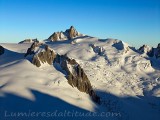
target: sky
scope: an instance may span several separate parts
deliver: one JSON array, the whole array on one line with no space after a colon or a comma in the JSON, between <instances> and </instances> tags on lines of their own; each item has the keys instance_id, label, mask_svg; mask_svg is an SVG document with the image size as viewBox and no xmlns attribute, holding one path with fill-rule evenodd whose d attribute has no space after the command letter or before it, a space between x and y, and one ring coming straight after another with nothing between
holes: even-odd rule
<instances>
[{"instance_id":1,"label":"sky","mask_svg":"<svg viewBox=\"0 0 160 120\"><path fill-rule=\"evenodd\" d=\"M139 47L144 44L155 47L160 43L160 0L0 0L0 43L17 43L27 38L37 38L41 40L48 38L53 32L60 31L64 31L72 25L81 33L96 37L103 39L109 38L113 38L121 40L128 43L132 46Z\"/></svg>"}]
</instances>

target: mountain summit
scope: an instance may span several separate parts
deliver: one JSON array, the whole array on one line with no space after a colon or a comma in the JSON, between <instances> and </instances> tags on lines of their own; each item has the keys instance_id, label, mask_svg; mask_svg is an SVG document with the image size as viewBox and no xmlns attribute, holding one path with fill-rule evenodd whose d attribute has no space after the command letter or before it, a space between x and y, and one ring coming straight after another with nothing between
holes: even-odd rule
<instances>
[{"instance_id":1,"label":"mountain summit","mask_svg":"<svg viewBox=\"0 0 160 120\"><path fill-rule=\"evenodd\" d=\"M55 32L48 38L50 41L54 41L65 40L72 39L76 37L80 36L82 35L78 32L77 31L72 25L71 27L64 32L63 31L59 32Z\"/></svg>"}]
</instances>

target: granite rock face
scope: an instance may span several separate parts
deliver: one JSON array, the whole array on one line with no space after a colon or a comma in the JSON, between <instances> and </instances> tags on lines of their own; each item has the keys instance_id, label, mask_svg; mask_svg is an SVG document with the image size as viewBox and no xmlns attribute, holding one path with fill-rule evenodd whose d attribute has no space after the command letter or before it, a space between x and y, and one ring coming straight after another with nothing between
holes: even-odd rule
<instances>
[{"instance_id":1,"label":"granite rock face","mask_svg":"<svg viewBox=\"0 0 160 120\"><path fill-rule=\"evenodd\" d=\"M80 36L80 35L72 25L71 27L64 32L63 31L59 32L54 32L48 39L51 41L58 41L72 39L76 37Z\"/></svg>"},{"instance_id":2,"label":"granite rock face","mask_svg":"<svg viewBox=\"0 0 160 120\"><path fill-rule=\"evenodd\" d=\"M32 63L38 67L42 66L41 65L41 63L48 63L50 65L54 64L53 63L53 61L56 56L56 55L53 50L51 50L46 44L45 47L44 51L38 53L34 55L33 60L32 58Z\"/></svg>"},{"instance_id":3,"label":"granite rock face","mask_svg":"<svg viewBox=\"0 0 160 120\"><path fill-rule=\"evenodd\" d=\"M32 47L28 48L27 53L23 56L25 57L29 55L31 55L35 53L34 50L35 52L35 48L39 46L39 43L38 42L34 42L31 46Z\"/></svg>"},{"instance_id":4,"label":"granite rock face","mask_svg":"<svg viewBox=\"0 0 160 120\"><path fill-rule=\"evenodd\" d=\"M79 91L84 92L90 95L94 102L95 101L96 103L100 103L100 97L98 97L93 89L89 80L83 69L81 67L76 61L77 60L69 58L67 55L60 55L56 53L46 45L45 44L41 45L40 45L36 42L32 44L30 48L29 47L25 56L32 55L33 53L33 57L31 61L31 62L38 67L39 67L44 63L48 63L50 65L55 64L59 64L59 65L64 72L65 70L66 79L67 79L69 84L73 87L76 87ZM38 49L36 52L35 50L38 48Z\"/></svg>"},{"instance_id":5,"label":"granite rock face","mask_svg":"<svg viewBox=\"0 0 160 120\"><path fill-rule=\"evenodd\" d=\"M61 68L65 71L66 71L66 77L68 81L68 82L72 87L76 87L79 91L84 92L90 95L94 102L95 101L96 103L100 103L100 97L98 97L93 89L89 80L83 69L81 67L76 61L75 59L71 59L65 55L57 55L57 56L55 60L56 63L60 64Z\"/></svg>"},{"instance_id":6,"label":"granite rock face","mask_svg":"<svg viewBox=\"0 0 160 120\"><path fill-rule=\"evenodd\" d=\"M47 63L51 65L52 64L54 59L56 56L56 55L53 50L52 50L47 46L49 45L42 44L38 42L34 42L31 46L32 47L28 48L27 53L25 55L26 58L28 55L33 55L33 57L31 61L32 63L38 67L42 66L41 65L41 63ZM36 50L37 47L37 52Z\"/></svg>"},{"instance_id":7,"label":"granite rock face","mask_svg":"<svg viewBox=\"0 0 160 120\"><path fill-rule=\"evenodd\" d=\"M5 50L1 45L0 48L0 55L4 54Z\"/></svg>"},{"instance_id":8,"label":"granite rock face","mask_svg":"<svg viewBox=\"0 0 160 120\"><path fill-rule=\"evenodd\" d=\"M55 32L47 39L50 39L52 41L56 41L60 40L61 36L60 38L60 32Z\"/></svg>"},{"instance_id":9,"label":"granite rock face","mask_svg":"<svg viewBox=\"0 0 160 120\"><path fill-rule=\"evenodd\" d=\"M70 40L71 39L73 39L73 38L78 36L78 32L76 30L72 25L68 31Z\"/></svg>"}]
</instances>

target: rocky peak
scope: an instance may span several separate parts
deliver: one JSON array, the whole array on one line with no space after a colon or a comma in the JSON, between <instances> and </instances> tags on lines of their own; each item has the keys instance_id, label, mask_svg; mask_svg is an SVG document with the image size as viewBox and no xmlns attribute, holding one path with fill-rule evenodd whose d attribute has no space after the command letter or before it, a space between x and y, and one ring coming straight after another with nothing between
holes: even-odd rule
<instances>
[{"instance_id":1,"label":"rocky peak","mask_svg":"<svg viewBox=\"0 0 160 120\"><path fill-rule=\"evenodd\" d=\"M59 40L59 32L54 32L53 35L50 36L52 37L48 38L52 40L50 41L55 41Z\"/></svg>"},{"instance_id":2,"label":"rocky peak","mask_svg":"<svg viewBox=\"0 0 160 120\"><path fill-rule=\"evenodd\" d=\"M148 54L151 50L151 49L148 45L145 45L141 46L138 50L142 53L147 53Z\"/></svg>"},{"instance_id":3,"label":"rocky peak","mask_svg":"<svg viewBox=\"0 0 160 120\"><path fill-rule=\"evenodd\" d=\"M30 48L29 47L25 55L23 56L25 57L29 55L31 55L35 53L35 48L41 45L43 43L35 42L33 43L32 44Z\"/></svg>"},{"instance_id":4,"label":"rocky peak","mask_svg":"<svg viewBox=\"0 0 160 120\"><path fill-rule=\"evenodd\" d=\"M74 39L73 38L78 36L78 32L76 30L72 25L69 30L69 35L70 39Z\"/></svg>"},{"instance_id":5,"label":"rocky peak","mask_svg":"<svg viewBox=\"0 0 160 120\"><path fill-rule=\"evenodd\" d=\"M3 47L0 45L0 55L4 54L5 51Z\"/></svg>"},{"instance_id":6,"label":"rocky peak","mask_svg":"<svg viewBox=\"0 0 160 120\"><path fill-rule=\"evenodd\" d=\"M56 41L65 40L72 39L76 37L80 36L80 35L72 25L71 27L64 32L63 31L59 32L54 32L48 39L51 41Z\"/></svg>"},{"instance_id":7,"label":"rocky peak","mask_svg":"<svg viewBox=\"0 0 160 120\"><path fill-rule=\"evenodd\" d=\"M141 46L139 49L139 50L141 53L145 53L150 57L154 57L155 55L156 58L160 58L160 42L157 47L158 48L152 48L154 47L150 48L149 46L145 45Z\"/></svg>"}]
</instances>

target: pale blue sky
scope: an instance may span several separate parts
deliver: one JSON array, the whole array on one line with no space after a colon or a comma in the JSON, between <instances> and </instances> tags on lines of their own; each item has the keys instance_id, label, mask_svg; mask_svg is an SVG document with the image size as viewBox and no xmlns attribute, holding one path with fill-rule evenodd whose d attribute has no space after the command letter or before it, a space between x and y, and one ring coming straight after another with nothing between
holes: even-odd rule
<instances>
[{"instance_id":1,"label":"pale blue sky","mask_svg":"<svg viewBox=\"0 0 160 120\"><path fill-rule=\"evenodd\" d=\"M0 43L5 42L18 42L27 38L37 38L41 40L49 37L53 32L58 31L64 30L68 28L72 25L80 32L82 33L101 38L114 38L122 40L134 46L138 47L143 44L147 44L151 46L157 46L158 43L160 43L160 0L0 0Z\"/></svg>"}]
</instances>

